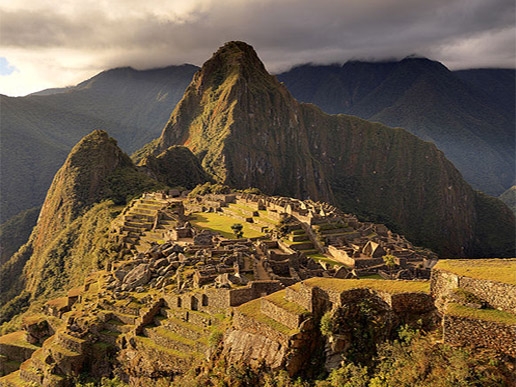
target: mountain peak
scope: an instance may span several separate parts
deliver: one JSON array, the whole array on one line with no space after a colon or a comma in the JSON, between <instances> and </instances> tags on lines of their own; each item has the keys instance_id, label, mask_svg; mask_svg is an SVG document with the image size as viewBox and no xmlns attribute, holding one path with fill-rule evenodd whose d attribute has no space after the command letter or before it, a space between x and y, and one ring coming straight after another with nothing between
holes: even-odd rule
<instances>
[{"instance_id":1,"label":"mountain peak","mask_svg":"<svg viewBox=\"0 0 516 387\"><path fill-rule=\"evenodd\" d=\"M38 231L35 246L43 246L50 235L55 235L63 229L87 209L97 202L108 199L123 203L130 194L136 191L155 186L155 182L142 173L138 172L131 160L118 146L116 140L110 137L105 131L95 130L80 140L72 149L63 165L56 174L47 195L40 214L37 227Z\"/></svg>"},{"instance_id":2,"label":"mountain peak","mask_svg":"<svg viewBox=\"0 0 516 387\"><path fill-rule=\"evenodd\" d=\"M207 88L211 87L215 90L223 84L229 81L233 84L238 78L247 82L254 82L272 79L269 73L268 73L253 47L244 42L236 41L232 41L219 48L207 62L205 62L198 76L202 79L202 85Z\"/></svg>"}]
</instances>

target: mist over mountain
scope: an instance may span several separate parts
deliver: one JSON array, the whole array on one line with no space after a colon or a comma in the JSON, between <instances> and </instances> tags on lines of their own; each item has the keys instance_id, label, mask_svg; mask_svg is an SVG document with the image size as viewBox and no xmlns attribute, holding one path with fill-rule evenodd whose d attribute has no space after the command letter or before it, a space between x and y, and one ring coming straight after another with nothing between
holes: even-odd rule
<instances>
[{"instance_id":1,"label":"mist over mountain","mask_svg":"<svg viewBox=\"0 0 516 387\"><path fill-rule=\"evenodd\" d=\"M407 58L396 62L348 62L343 65L323 66L303 65L278 75L279 80L285 83L296 99L318 105L325 111L332 114L341 113L356 115L371 121L377 121L393 127L402 127L426 141L434 142L454 164L473 187L491 195L498 196L514 183L515 173L515 118L514 111L515 101L514 84L515 70L506 69L450 71L440 63L423 58Z\"/></svg>"}]
</instances>

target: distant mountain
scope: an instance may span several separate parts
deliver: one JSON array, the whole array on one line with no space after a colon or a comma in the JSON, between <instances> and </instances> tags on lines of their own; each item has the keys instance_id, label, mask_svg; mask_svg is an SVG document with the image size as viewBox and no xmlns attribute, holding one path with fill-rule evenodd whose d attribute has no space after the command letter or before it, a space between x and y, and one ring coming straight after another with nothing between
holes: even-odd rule
<instances>
[{"instance_id":1,"label":"distant mountain","mask_svg":"<svg viewBox=\"0 0 516 387\"><path fill-rule=\"evenodd\" d=\"M217 51L195 76L158 140L145 149L156 157L173 145L185 145L199 158L204 169L217 181L237 188L256 187L268 194L308 198L335 203L343 209L385 223L404 234L415 243L425 245L446 256L475 255L478 250L483 254L514 255L514 217L508 208L496 199L477 195L463 179L455 168L433 144L421 140L402 129L394 129L347 115L327 115L314 105L298 103L277 79L268 73L252 48L243 42L230 42ZM490 232L496 232L500 238L491 245ZM366 94L359 86L356 94ZM510 228L495 229L502 224Z\"/></svg>"},{"instance_id":2,"label":"distant mountain","mask_svg":"<svg viewBox=\"0 0 516 387\"><path fill-rule=\"evenodd\" d=\"M158 136L197 68L191 64L152 70L140 71L129 68L122 68L106 71L74 87L63 89L53 89L25 97L14 98L0 96L2 111L0 138L0 159L2 186L0 190L0 223L29 208L41 205L55 173L65 159L72 146L81 138L95 129L107 130L117 140L121 148L129 154Z\"/></svg>"},{"instance_id":3,"label":"distant mountain","mask_svg":"<svg viewBox=\"0 0 516 387\"><path fill-rule=\"evenodd\" d=\"M454 164L473 187L496 197L514 183L515 175L515 95L514 91L515 70L471 70L452 72L438 62L422 58L408 58L398 62L348 62L343 65L320 66L304 65L278 75L278 79L283 82L298 100L316 104L329 113L342 113L355 115L371 121L377 121L393 127L402 127L426 141L434 142Z\"/></svg>"}]
</instances>

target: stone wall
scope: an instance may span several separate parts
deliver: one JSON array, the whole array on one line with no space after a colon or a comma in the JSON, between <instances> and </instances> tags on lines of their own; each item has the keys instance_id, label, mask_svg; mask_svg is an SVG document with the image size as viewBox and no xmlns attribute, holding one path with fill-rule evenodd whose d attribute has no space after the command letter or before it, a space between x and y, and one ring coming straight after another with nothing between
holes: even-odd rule
<instances>
[{"instance_id":1,"label":"stone wall","mask_svg":"<svg viewBox=\"0 0 516 387\"><path fill-rule=\"evenodd\" d=\"M392 309L396 313L406 313L421 314L435 310L435 306L432 298L430 295L423 293L402 293L400 294L390 294L390 302L388 302Z\"/></svg>"},{"instance_id":2,"label":"stone wall","mask_svg":"<svg viewBox=\"0 0 516 387\"><path fill-rule=\"evenodd\" d=\"M303 320L304 316L300 314L287 310L284 308L265 298L262 298L261 301L260 310L266 315L272 318L282 324L292 329L297 329Z\"/></svg>"},{"instance_id":3,"label":"stone wall","mask_svg":"<svg viewBox=\"0 0 516 387\"><path fill-rule=\"evenodd\" d=\"M482 280L482 281L466 277L461 277L459 280L459 287L474 294L487 302L490 307L503 310L516 315L516 286L508 284L492 281Z\"/></svg>"},{"instance_id":4,"label":"stone wall","mask_svg":"<svg viewBox=\"0 0 516 387\"><path fill-rule=\"evenodd\" d=\"M272 281L251 281L247 286L234 289L207 289L201 292L180 294L166 297L167 302L171 307L182 308L201 311L211 313L218 313L227 310L227 308L237 306L258 298L276 292L284 288L280 281L270 280Z\"/></svg>"},{"instance_id":5,"label":"stone wall","mask_svg":"<svg viewBox=\"0 0 516 387\"><path fill-rule=\"evenodd\" d=\"M296 303L312 313L312 288L306 286L302 286L303 284L302 282L293 286L286 288L286 294L285 296L288 301Z\"/></svg>"},{"instance_id":6,"label":"stone wall","mask_svg":"<svg viewBox=\"0 0 516 387\"><path fill-rule=\"evenodd\" d=\"M445 300L446 296L459 287L459 276L455 274L444 271L433 269L431 273L431 294L435 301L437 307L440 309L443 307Z\"/></svg>"},{"instance_id":7,"label":"stone wall","mask_svg":"<svg viewBox=\"0 0 516 387\"><path fill-rule=\"evenodd\" d=\"M447 271L434 268L431 275L431 294L436 300L437 306L441 307L444 300L454 289L460 288L474 294L487 303L490 307L503 310L516 315L516 286L504 283L493 281L472 278L455 274Z\"/></svg>"},{"instance_id":8,"label":"stone wall","mask_svg":"<svg viewBox=\"0 0 516 387\"><path fill-rule=\"evenodd\" d=\"M443 317L443 335L444 341L450 344L460 346L469 346L490 348L507 354L516 358L516 325L507 325L500 323L467 318L445 314Z\"/></svg>"},{"instance_id":9,"label":"stone wall","mask_svg":"<svg viewBox=\"0 0 516 387\"><path fill-rule=\"evenodd\" d=\"M269 339L277 343L278 346L283 346L288 347L288 344L290 336L282 333L266 324L260 322L254 318L250 318L246 315L238 311L238 309L236 309L233 318L233 329L250 332L256 333Z\"/></svg>"}]
</instances>

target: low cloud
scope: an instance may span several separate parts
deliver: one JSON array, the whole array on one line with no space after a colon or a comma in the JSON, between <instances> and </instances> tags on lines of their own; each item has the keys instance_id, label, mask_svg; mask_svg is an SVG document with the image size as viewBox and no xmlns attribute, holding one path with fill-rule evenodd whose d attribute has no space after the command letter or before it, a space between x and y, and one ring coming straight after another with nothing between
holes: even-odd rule
<instances>
[{"instance_id":1,"label":"low cloud","mask_svg":"<svg viewBox=\"0 0 516 387\"><path fill-rule=\"evenodd\" d=\"M417 0L408 2L404 0L284 0L280 1L262 0L161 0L142 2L138 0L85 1L61 0L58 7L51 0L40 0L36 7L31 0L12 0L0 6L0 30L2 53L10 63L20 70L18 77L9 87L2 85L0 93L18 95L52 86L66 86L63 82L74 84L105 69L120 66L147 68L186 63L201 65L223 43L230 40L243 40L254 46L270 72L278 72L300 63L342 63L351 59L377 60L387 58L400 58L412 54L426 56L442 62L450 68L465 68L490 66L515 67L515 4L513 0Z\"/></svg>"}]
</instances>

